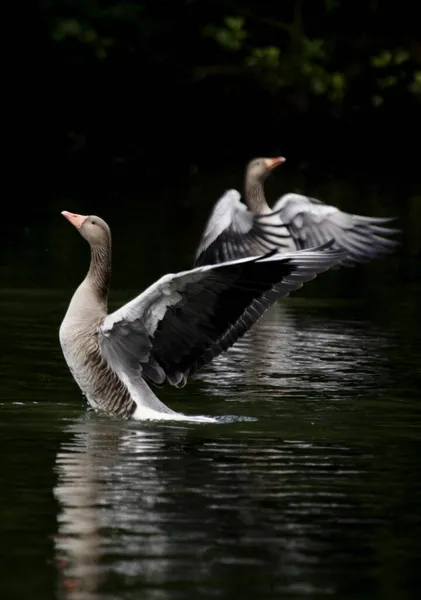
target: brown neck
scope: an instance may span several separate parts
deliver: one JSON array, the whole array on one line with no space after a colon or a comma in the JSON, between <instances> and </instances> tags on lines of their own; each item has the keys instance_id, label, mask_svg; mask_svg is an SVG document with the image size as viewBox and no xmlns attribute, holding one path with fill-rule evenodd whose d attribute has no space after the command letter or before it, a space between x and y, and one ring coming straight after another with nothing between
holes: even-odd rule
<instances>
[{"instance_id":1,"label":"brown neck","mask_svg":"<svg viewBox=\"0 0 421 600\"><path fill-rule=\"evenodd\" d=\"M248 208L253 212L258 214L269 211L269 208L265 198L263 184L260 180L246 175L245 188L245 197Z\"/></svg>"},{"instance_id":2,"label":"brown neck","mask_svg":"<svg viewBox=\"0 0 421 600\"><path fill-rule=\"evenodd\" d=\"M95 292L102 301L107 302L111 276L111 241L109 237L104 244L91 246L91 260L87 278L92 284Z\"/></svg>"}]
</instances>

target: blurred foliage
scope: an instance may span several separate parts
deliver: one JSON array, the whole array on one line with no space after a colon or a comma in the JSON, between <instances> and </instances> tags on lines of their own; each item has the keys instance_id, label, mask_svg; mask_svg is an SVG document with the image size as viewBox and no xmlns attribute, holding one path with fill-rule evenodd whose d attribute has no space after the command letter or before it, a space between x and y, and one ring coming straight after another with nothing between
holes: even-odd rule
<instances>
[{"instance_id":1,"label":"blurred foliage","mask_svg":"<svg viewBox=\"0 0 421 600\"><path fill-rule=\"evenodd\" d=\"M137 63L142 69L146 66L176 70L189 86L211 79L247 77L251 85L265 89L273 95L281 94L291 97L299 110L305 110L313 98L322 99L335 110L346 111L361 106L378 107L391 98L421 95L421 45L414 4L405 0L397 6L382 0L285 0L281 2L234 0L163 0L159 1L40 0L43 17L57 56L67 64L101 62L121 65Z\"/></svg>"}]
</instances>

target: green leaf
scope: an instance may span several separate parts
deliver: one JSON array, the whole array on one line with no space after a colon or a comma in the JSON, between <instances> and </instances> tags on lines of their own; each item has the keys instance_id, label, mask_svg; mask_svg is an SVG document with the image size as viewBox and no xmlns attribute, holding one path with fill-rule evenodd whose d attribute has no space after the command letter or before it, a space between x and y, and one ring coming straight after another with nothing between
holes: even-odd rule
<instances>
[{"instance_id":1,"label":"green leaf","mask_svg":"<svg viewBox=\"0 0 421 600\"><path fill-rule=\"evenodd\" d=\"M237 51L241 49L246 38L248 34L243 30L244 20L242 17L225 17L224 22L227 27L218 27L212 24L206 26L203 30L203 34L204 36L213 38L219 45L228 50L233 51Z\"/></svg>"},{"instance_id":2,"label":"green leaf","mask_svg":"<svg viewBox=\"0 0 421 600\"><path fill-rule=\"evenodd\" d=\"M236 17L228 16L226 17L225 17L224 21L227 27L233 30L238 32L241 31L244 25L244 19L241 17Z\"/></svg>"},{"instance_id":3,"label":"green leaf","mask_svg":"<svg viewBox=\"0 0 421 600\"><path fill-rule=\"evenodd\" d=\"M412 93L417 94L421 94L421 71L416 71L414 74L413 82L410 84L409 88Z\"/></svg>"},{"instance_id":4,"label":"green leaf","mask_svg":"<svg viewBox=\"0 0 421 600\"><path fill-rule=\"evenodd\" d=\"M371 99L373 106L378 107L382 105L384 101L382 97L379 95L373 95Z\"/></svg>"},{"instance_id":5,"label":"green leaf","mask_svg":"<svg viewBox=\"0 0 421 600\"><path fill-rule=\"evenodd\" d=\"M384 51L379 54L375 56L371 57L371 61L370 61L372 65L373 66L377 68L383 68L387 66L391 63L392 57L392 53L389 51Z\"/></svg>"},{"instance_id":6,"label":"green leaf","mask_svg":"<svg viewBox=\"0 0 421 600\"><path fill-rule=\"evenodd\" d=\"M400 49L396 51L394 56L394 60L396 64L401 64L406 61L409 60L409 53L404 50Z\"/></svg>"},{"instance_id":7,"label":"green leaf","mask_svg":"<svg viewBox=\"0 0 421 600\"><path fill-rule=\"evenodd\" d=\"M346 85L346 81L344 75L338 72L334 72L331 77L331 88L330 97L333 101L337 101L342 100L345 94Z\"/></svg>"},{"instance_id":8,"label":"green leaf","mask_svg":"<svg viewBox=\"0 0 421 600\"><path fill-rule=\"evenodd\" d=\"M246 66L253 67L257 66L271 68L275 69L279 67L279 63L280 49L274 46L267 46L269 47L257 48L252 49L251 55L246 58L245 62Z\"/></svg>"},{"instance_id":9,"label":"green leaf","mask_svg":"<svg viewBox=\"0 0 421 600\"><path fill-rule=\"evenodd\" d=\"M57 41L62 41L69 37L77 37L83 32L83 28L80 22L75 19L58 19L55 23L52 33L52 37Z\"/></svg>"}]
</instances>

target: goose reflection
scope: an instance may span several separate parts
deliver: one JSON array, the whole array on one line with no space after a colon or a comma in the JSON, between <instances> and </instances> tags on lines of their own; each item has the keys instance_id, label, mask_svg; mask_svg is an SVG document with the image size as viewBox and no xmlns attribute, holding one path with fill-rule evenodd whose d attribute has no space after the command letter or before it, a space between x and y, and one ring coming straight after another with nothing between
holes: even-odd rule
<instances>
[{"instance_id":1,"label":"goose reflection","mask_svg":"<svg viewBox=\"0 0 421 600\"><path fill-rule=\"evenodd\" d=\"M54 493L60 505L56 543L57 564L59 568L61 594L68 600L100 600L99 591L104 580L105 566L100 566L105 546L107 555L114 552L118 555L123 544L125 557L130 558L131 553L141 551L143 561L136 565L136 572L142 571L147 580L152 580L160 575L167 567L165 557L168 538L161 529L156 508L163 487L154 463L163 442L157 431L141 430L132 430L121 422L107 419L103 420L93 413L87 413L80 421L67 427L73 437L72 441L57 454L56 465L58 480ZM131 531L134 519L137 524L136 532L142 536L141 548L132 544ZM142 475L138 487L133 479L140 468ZM125 565L123 560L119 566L125 573L130 572L130 565Z\"/></svg>"},{"instance_id":2,"label":"goose reflection","mask_svg":"<svg viewBox=\"0 0 421 600\"><path fill-rule=\"evenodd\" d=\"M99 563L101 552L100 520L96 504L102 492L100 483L97 477L94 460L88 449L88 441L83 434L83 425L79 423L79 428L69 449L58 453L56 460L56 469L58 473L58 483L54 489L54 494L60 505L61 511L58 516L58 533L55 539L57 562L60 578L60 592L70 600L95 600L100 599L96 592L102 578Z\"/></svg>"},{"instance_id":3,"label":"goose reflection","mask_svg":"<svg viewBox=\"0 0 421 600\"><path fill-rule=\"evenodd\" d=\"M197 379L206 384L206 390L214 396L225 396L229 399L238 398L250 399L256 396L268 396L272 398L280 396L306 397L329 393L333 395L354 394L377 384L376 372L384 366L385 349L391 344L390 332L384 332L348 315L346 319L333 318L319 308L283 303L278 303L270 308L255 326L232 348L197 375Z\"/></svg>"},{"instance_id":4,"label":"goose reflection","mask_svg":"<svg viewBox=\"0 0 421 600\"><path fill-rule=\"evenodd\" d=\"M59 577L59 597L65 600L96 600L115 597L169 600L185 592L186 596L205 590L210 594L255 597L270 596L275 581L279 592L291 588L305 576L309 591L317 591L318 563L333 555L329 535L335 540L342 525L355 511L347 482L359 472L361 457L342 445L319 445L306 441L286 441L256 430L250 437L250 424L240 422L224 430L224 425L132 425L89 413L78 422L70 424L67 429L73 438L57 454L56 467L58 479L54 492L60 507L55 545ZM314 573L307 568L314 564Z\"/></svg>"},{"instance_id":5,"label":"goose reflection","mask_svg":"<svg viewBox=\"0 0 421 600\"><path fill-rule=\"evenodd\" d=\"M276 304L269 309L246 335L242 338L231 348L196 375L196 379L207 384L208 391L216 396L232 396L234 392L237 397L242 395L240 390L244 390L244 393L249 399L258 388L272 386L271 378L273 374L279 375L291 371L294 367L293 362L294 356L290 349L297 334L294 314L289 308L282 304Z\"/></svg>"}]
</instances>

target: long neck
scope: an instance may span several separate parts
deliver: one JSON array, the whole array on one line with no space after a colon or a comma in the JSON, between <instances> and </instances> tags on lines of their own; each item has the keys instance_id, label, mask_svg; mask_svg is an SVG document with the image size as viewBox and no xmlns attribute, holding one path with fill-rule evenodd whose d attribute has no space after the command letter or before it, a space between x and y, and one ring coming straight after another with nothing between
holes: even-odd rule
<instances>
[{"instance_id":1,"label":"long neck","mask_svg":"<svg viewBox=\"0 0 421 600\"><path fill-rule=\"evenodd\" d=\"M87 278L93 286L93 289L99 299L105 302L107 302L111 276L111 240L108 238L106 242L100 245L91 245L91 260Z\"/></svg>"},{"instance_id":2,"label":"long neck","mask_svg":"<svg viewBox=\"0 0 421 600\"><path fill-rule=\"evenodd\" d=\"M270 210L265 198L263 184L260 180L252 176L246 175L245 186L245 196L248 207L252 212L260 214L266 212Z\"/></svg>"}]
</instances>

